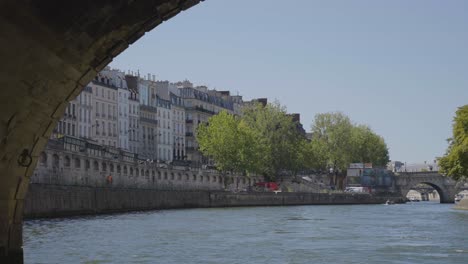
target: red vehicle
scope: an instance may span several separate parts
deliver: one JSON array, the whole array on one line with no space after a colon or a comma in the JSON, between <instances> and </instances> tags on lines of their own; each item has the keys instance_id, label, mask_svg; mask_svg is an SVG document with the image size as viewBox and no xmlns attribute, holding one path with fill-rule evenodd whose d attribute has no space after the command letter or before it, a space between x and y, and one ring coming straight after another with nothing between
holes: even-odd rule
<instances>
[{"instance_id":1,"label":"red vehicle","mask_svg":"<svg viewBox=\"0 0 468 264\"><path fill-rule=\"evenodd\" d=\"M275 182L259 182L254 184L256 185L254 186L262 187L268 189L270 191L275 191L279 190L279 187L277 183Z\"/></svg>"}]
</instances>

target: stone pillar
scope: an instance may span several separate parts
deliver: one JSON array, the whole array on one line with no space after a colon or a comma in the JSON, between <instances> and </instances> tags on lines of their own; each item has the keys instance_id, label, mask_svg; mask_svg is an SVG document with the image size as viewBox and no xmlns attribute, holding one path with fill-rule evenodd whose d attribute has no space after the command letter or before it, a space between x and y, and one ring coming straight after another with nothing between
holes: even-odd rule
<instances>
[{"instance_id":1,"label":"stone pillar","mask_svg":"<svg viewBox=\"0 0 468 264\"><path fill-rule=\"evenodd\" d=\"M0 207L0 246L0 263L23 263L22 234L22 214L23 200L2 200Z\"/></svg>"},{"instance_id":2,"label":"stone pillar","mask_svg":"<svg viewBox=\"0 0 468 264\"><path fill-rule=\"evenodd\" d=\"M22 234L23 207L25 197L29 183L29 177L32 173L35 167L37 159L32 156L28 151L28 154L22 151L18 156L14 155L6 163L5 160L0 161L0 177L2 180L2 185L0 189L0 263L23 263Z\"/></svg>"}]
</instances>

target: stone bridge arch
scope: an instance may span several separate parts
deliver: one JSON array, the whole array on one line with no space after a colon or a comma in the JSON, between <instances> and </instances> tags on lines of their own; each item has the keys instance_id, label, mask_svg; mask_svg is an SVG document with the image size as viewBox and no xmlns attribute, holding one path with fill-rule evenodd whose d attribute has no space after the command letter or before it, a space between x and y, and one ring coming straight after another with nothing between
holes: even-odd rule
<instances>
[{"instance_id":1,"label":"stone bridge arch","mask_svg":"<svg viewBox=\"0 0 468 264\"><path fill-rule=\"evenodd\" d=\"M69 101L76 97L95 75L130 45L164 21L204 0L141 0L137 1L115 0L74 1L46 0L38 1L27 0L23 1L0 1L0 8L0 57L3 61L0 65L0 235L0 263L23 263L22 238L22 221L23 205L29 182L39 156L58 121L63 114Z\"/></svg>"},{"instance_id":2,"label":"stone bridge arch","mask_svg":"<svg viewBox=\"0 0 468 264\"><path fill-rule=\"evenodd\" d=\"M439 194L441 203L453 203L455 194L459 192L455 181L448 177L442 175L437 172L413 172L411 173L399 173L395 175L396 182L396 186L400 193L401 193L402 197L406 197L406 194L416 185L421 183L426 184L436 189Z\"/></svg>"}]
</instances>

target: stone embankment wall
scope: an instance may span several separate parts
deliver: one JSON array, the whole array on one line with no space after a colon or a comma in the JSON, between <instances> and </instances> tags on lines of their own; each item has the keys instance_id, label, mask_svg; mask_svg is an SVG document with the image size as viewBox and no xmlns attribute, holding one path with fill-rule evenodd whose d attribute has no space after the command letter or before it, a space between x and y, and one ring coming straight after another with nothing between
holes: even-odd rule
<instances>
[{"instance_id":1,"label":"stone embankment wall","mask_svg":"<svg viewBox=\"0 0 468 264\"><path fill-rule=\"evenodd\" d=\"M241 190L253 185L254 183L262 181L262 177L233 175L223 176L216 171L182 166L174 166L139 160L133 153L115 152L111 149L106 149L85 147L61 141L51 140L44 151L40 154L38 164L31 179L31 183L55 185L98 187L133 188L167 190L224 190L226 187L231 190L237 189Z\"/></svg>"},{"instance_id":2,"label":"stone embankment wall","mask_svg":"<svg viewBox=\"0 0 468 264\"><path fill-rule=\"evenodd\" d=\"M254 206L309 205L344 204L374 204L383 203L388 199L396 200L395 197L372 196L368 194L324 193L244 193L237 193L208 190L168 190L116 188L72 186L37 184L31 184L25 203L24 214L25 218L50 217L72 216L76 215L95 214L144 210L187 208Z\"/></svg>"}]
</instances>

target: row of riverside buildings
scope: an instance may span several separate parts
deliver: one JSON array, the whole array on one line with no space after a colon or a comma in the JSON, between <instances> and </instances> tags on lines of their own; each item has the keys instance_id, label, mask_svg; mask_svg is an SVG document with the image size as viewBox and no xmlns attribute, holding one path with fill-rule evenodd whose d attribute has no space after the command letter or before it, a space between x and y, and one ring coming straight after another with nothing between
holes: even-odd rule
<instances>
[{"instance_id":1,"label":"row of riverside buildings","mask_svg":"<svg viewBox=\"0 0 468 264\"><path fill-rule=\"evenodd\" d=\"M244 102L242 96L236 95L231 95L229 91L221 91L211 90L204 86L195 86L187 80L181 82L157 81L154 75L141 76L132 72L124 72L106 67L83 89L79 96L70 102L63 117L59 122L52 136L54 138L73 137L112 149L129 152L137 155L139 159L167 163L175 162L186 163L190 162L192 166L208 165L212 163L199 152L195 136L197 127L201 123L206 123L210 117L224 110L235 115L240 115L244 104L248 104L254 101L266 104L266 99L260 99ZM295 121L300 124L298 113L293 115Z\"/></svg>"}]
</instances>

